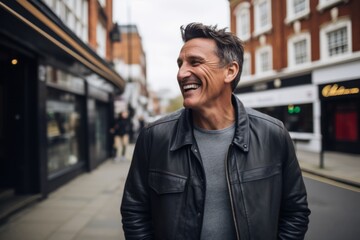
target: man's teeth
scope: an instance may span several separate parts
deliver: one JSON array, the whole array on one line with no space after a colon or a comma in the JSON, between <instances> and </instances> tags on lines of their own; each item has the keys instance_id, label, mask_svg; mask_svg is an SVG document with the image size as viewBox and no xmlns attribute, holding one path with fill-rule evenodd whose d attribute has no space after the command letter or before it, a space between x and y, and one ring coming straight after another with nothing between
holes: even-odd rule
<instances>
[{"instance_id":1,"label":"man's teeth","mask_svg":"<svg viewBox=\"0 0 360 240\"><path fill-rule=\"evenodd\" d=\"M184 91L185 90L192 89L196 89L200 86L196 84L191 84L183 86Z\"/></svg>"}]
</instances>

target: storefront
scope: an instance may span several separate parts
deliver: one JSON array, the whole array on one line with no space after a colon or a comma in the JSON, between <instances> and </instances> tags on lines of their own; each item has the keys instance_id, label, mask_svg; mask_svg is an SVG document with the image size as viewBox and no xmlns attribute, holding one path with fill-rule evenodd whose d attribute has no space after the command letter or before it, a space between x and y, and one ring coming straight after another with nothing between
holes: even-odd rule
<instances>
[{"instance_id":1,"label":"storefront","mask_svg":"<svg viewBox=\"0 0 360 240\"><path fill-rule=\"evenodd\" d=\"M311 84L311 73L299 76L280 79L280 78L253 85L249 87L240 88L236 95L244 104L246 107L250 107L276 118L282 121L288 130L298 149L300 149L317 152L320 148L320 119L316 116L320 116L320 111L319 102L317 98L317 90L316 86Z\"/></svg>"},{"instance_id":2,"label":"storefront","mask_svg":"<svg viewBox=\"0 0 360 240\"><path fill-rule=\"evenodd\" d=\"M353 80L340 82L331 82L333 83L319 85L319 95L321 102L321 109L322 116L321 120L323 139L323 146L324 150L335 151L360 154L360 79Z\"/></svg>"},{"instance_id":3,"label":"storefront","mask_svg":"<svg viewBox=\"0 0 360 240\"><path fill-rule=\"evenodd\" d=\"M4 218L35 199L45 197L52 191L84 172L92 170L109 158L111 151L111 137L109 133L109 127L113 117L113 95L124 91L125 81L113 69L111 65L98 55L71 32L41 1L0 1L0 8L0 77L0 186L1 208L0 219Z\"/></svg>"}]
</instances>

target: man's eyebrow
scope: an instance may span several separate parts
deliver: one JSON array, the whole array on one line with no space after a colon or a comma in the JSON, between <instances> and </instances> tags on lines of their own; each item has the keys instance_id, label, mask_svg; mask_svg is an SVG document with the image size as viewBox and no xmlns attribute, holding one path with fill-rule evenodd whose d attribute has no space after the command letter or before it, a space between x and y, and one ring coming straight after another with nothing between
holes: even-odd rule
<instances>
[{"instance_id":1,"label":"man's eyebrow","mask_svg":"<svg viewBox=\"0 0 360 240\"><path fill-rule=\"evenodd\" d=\"M204 58L200 56L195 56L196 55L192 56L188 56L187 59L189 61L197 61L204 62L205 60ZM178 66L179 66L183 63L183 59L182 58L178 58L177 61Z\"/></svg>"},{"instance_id":2,"label":"man's eyebrow","mask_svg":"<svg viewBox=\"0 0 360 240\"><path fill-rule=\"evenodd\" d=\"M192 60L204 61L204 58L199 56L190 56L187 58L191 61Z\"/></svg>"}]
</instances>

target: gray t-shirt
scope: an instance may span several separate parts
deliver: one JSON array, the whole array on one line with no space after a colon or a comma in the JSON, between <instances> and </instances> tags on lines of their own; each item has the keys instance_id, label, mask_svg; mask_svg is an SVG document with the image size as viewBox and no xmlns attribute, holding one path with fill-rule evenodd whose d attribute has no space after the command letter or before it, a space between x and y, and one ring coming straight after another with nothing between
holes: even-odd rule
<instances>
[{"instance_id":1,"label":"gray t-shirt","mask_svg":"<svg viewBox=\"0 0 360 240\"><path fill-rule=\"evenodd\" d=\"M201 239L207 240L212 239L227 240L236 239L236 234L231 210L231 206L225 171L225 160L228 150L233 138L235 129L235 124L227 128L219 130L206 130L195 127L194 133L201 156L205 172L206 180L206 187L205 206L203 220L203 224L201 232Z\"/></svg>"}]
</instances>

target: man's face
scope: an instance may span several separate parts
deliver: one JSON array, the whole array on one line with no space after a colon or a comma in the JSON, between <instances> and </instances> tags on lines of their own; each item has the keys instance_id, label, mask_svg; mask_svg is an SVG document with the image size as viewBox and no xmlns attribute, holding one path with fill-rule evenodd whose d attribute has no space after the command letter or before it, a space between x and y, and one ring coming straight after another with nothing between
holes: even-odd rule
<instances>
[{"instance_id":1,"label":"man's face","mask_svg":"<svg viewBox=\"0 0 360 240\"><path fill-rule=\"evenodd\" d=\"M219 102L223 98L220 98L222 91L226 86L224 81L226 74L226 67L221 67L220 59L216 54L217 47L215 41L211 39L200 38L196 38L186 42L181 50L177 61L179 69L178 71L177 78L184 100L183 105L187 108L198 110L202 108L210 107Z\"/></svg>"}]
</instances>

